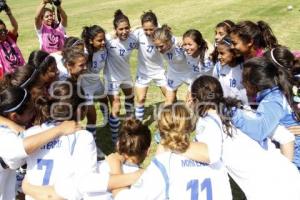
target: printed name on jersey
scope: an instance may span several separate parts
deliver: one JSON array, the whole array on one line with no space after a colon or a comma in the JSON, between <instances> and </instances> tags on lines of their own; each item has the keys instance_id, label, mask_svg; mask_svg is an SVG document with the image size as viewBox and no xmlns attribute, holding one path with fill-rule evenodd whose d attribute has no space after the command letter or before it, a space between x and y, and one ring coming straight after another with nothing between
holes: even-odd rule
<instances>
[{"instance_id":1,"label":"printed name on jersey","mask_svg":"<svg viewBox=\"0 0 300 200\"><path fill-rule=\"evenodd\" d=\"M62 144L62 141L58 139L56 139L52 141L41 147L41 149L49 149L60 148Z\"/></svg>"},{"instance_id":2,"label":"printed name on jersey","mask_svg":"<svg viewBox=\"0 0 300 200\"><path fill-rule=\"evenodd\" d=\"M199 167L208 166L208 164L200 162L187 159L183 160L181 160L181 165L183 168L186 167Z\"/></svg>"}]
</instances>

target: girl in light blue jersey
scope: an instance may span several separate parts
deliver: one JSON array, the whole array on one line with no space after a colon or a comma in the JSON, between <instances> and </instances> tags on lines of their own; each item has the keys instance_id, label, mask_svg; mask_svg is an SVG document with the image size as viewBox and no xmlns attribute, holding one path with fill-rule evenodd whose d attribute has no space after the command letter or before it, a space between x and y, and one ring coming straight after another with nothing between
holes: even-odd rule
<instances>
[{"instance_id":1,"label":"girl in light blue jersey","mask_svg":"<svg viewBox=\"0 0 300 200\"><path fill-rule=\"evenodd\" d=\"M285 68L275 65L267 59L263 57L259 58L253 58L248 60L244 63L243 76L243 83L247 91L248 96L252 96L256 95L256 101L259 105L254 115L249 116L241 109L234 109L232 121L234 125L245 133L250 137L260 143L263 148L268 149L267 138L272 136L276 127L280 124L288 127L299 124L300 115L299 110L293 108L293 101L291 77ZM299 169L300 166L300 160L299 143L296 138L294 162Z\"/></svg>"}]
</instances>

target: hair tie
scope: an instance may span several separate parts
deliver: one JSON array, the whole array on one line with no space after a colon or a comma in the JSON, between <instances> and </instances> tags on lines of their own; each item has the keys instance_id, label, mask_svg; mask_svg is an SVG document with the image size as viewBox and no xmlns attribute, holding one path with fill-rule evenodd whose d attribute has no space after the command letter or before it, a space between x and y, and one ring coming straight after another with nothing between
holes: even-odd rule
<instances>
[{"instance_id":1,"label":"hair tie","mask_svg":"<svg viewBox=\"0 0 300 200\"><path fill-rule=\"evenodd\" d=\"M27 97L28 94L26 89L22 88L23 89L25 93L23 98L21 102L16 106L7 110L2 111L5 113L7 113L15 111L21 107Z\"/></svg>"},{"instance_id":2,"label":"hair tie","mask_svg":"<svg viewBox=\"0 0 300 200\"><path fill-rule=\"evenodd\" d=\"M224 21L223 22L224 24L230 28L232 28L230 24Z\"/></svg>"},{"instance_id":3,"label":"hair tie","mask_svg":"<svg viewBox=\"0 0 300 200\"><path fill-rule=\"evenodd\" d=\"M278 62L275 58L273 53L275 49L274 47L272 50L271 48L270 56L271 54L271 59L279 66L283 68L286 68Z\"/></svg>"},{"instance_id":4,"label":"hair tie","mask_svg":"<svg viewBox=\"0 0 300 200\"><path fill-rule=\"evenodd\" d=\"M37 69L35 68L30 77L23 83L18 87L25 88L30 81L34 78L37 72Z\"/></svg>"},{"instance_id":5,"label":"hair tie","mask_svg":"<svg viewBox=\"0 0 300 200\"><path fill-rule=\"evenodd\" d=\"M72 47L76 46L83 43L83 41L79 39L75 41L71 46Z\"/></svg>"}]
</instances>

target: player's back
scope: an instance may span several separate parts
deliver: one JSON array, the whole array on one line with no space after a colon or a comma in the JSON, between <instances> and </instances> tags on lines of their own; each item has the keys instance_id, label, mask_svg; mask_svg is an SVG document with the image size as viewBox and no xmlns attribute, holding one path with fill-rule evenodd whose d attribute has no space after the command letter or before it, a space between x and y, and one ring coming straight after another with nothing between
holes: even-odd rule
<instances>
[{"instance_id":1,"label":"player's back","mask_svg":"<svg viewBox=\"0 0 300 200\"><path fill-rule=\"evenodd\" d=\"M221 176L219 171L206 164L190 160L180 155L169 152L165 152L156 156L155 157L137 182L128 190L124 190L117 195L115 199L121 200L124 199L156 199L160 200L164 199L179 200L202 199L203 200L231 200L232 198L230 187L227 179Z\"/></svg>"},{"instance_id":2,"label":"player's back","mask_svg":"<svg viewBox=\"0 0 300 200\"><path fill-rule=\"evenodd\" d=\"M218 199L222 200L231 199L231 192L230 188L226 187L227 179L224 180L220 173L217 169L210 166L204 163L197 162L189 159L178 154L168 153L157 156L153 161L155 165L160 166L160 164L155 163L161 163L166 170L169 178L169 198L172 199L212 199Z\"/></svg>"},{"instance_id":3,"label":"player's back","mask_svg":"<svg viewBox=\"0 0 300 200\"><path fill-rule=\"evenodd\" d=\"M34 185L51 185L60 179L61 179L75 173L79 178L80 174L83 174L87 171L92 172L96 171L96 148L93 139L92 135L88 132L83 130L84 131L78 131L74 134L66 136L62 136L53 140L42 146L39 150L32 154L26 159L27 163L27 178L30 183ZM36 126L29 129L23 133L25 137L39 133L55 126L55 123L45 123L40 126Z\"/></svg>"}]
</instances>

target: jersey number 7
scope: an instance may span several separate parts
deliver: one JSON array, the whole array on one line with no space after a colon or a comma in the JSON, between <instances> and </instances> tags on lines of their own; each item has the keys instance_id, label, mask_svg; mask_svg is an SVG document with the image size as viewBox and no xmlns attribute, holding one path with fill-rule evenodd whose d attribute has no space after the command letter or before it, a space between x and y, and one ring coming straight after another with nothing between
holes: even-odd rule
<instances>
[{"instance_id":1,"label":"jersey number 7","mask_svg":"<svg viewBox=\"0 0 300 200\"><path fill-rule=\"evenodd\" d=\"M48 185L49 183L50 177L53 167L53 160L47 159L38 159L37 162L37 169L39 170L43 170L43 166L45 166L45 173L43 179L43 185Z\"/></svg>"}]
</instances>

